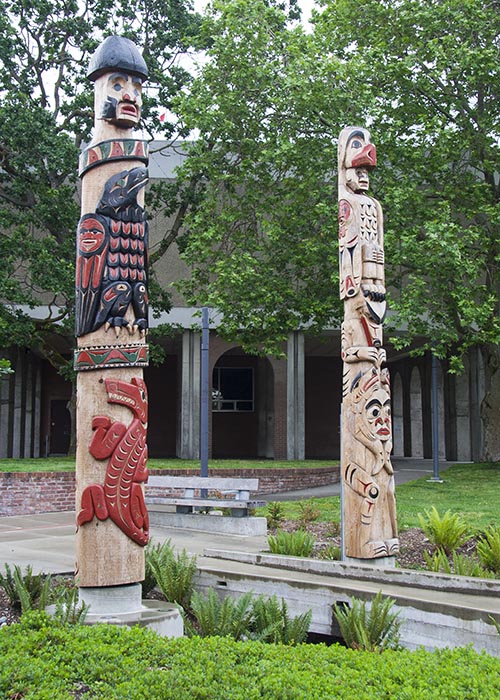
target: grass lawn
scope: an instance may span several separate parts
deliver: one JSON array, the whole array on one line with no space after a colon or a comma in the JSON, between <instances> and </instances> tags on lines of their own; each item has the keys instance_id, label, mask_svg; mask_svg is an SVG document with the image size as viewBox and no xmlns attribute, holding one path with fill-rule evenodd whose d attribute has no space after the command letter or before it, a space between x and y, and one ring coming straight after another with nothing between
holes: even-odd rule
<instances>
[{"instance_id":1,"label":"grass lawn","mask_svg":"<svg viewBox=\"0 0 500 700\"><path fill-rule=\"evenodd\" d=\"M39 472L62 471L71 471L75 469L75 457L49 457L34 459L0 459L0 472ZM338 464L338 461L332 460L281 461L265 460L242 460L229 459L225 460L210 460L209 469L228 469L239 468L255 469L304 468L324 467ZM148 459L148 466L151 470L156 469L200 469L200 460L185 460L173 458L174 459Z\"/></svg>"},{"instance_id":2,"label":"grass lawn","mask_svg":"<svg viewBox=\"0 0 500 700\"><path fill-rule=\"evenodd\" d=\"M401 485L396 490L398 520L401 529L419 526L418 513L423 513L434 505L441 514L448 510L462 514L472 529L482 529L490 524L500 525L500 463L487 463L483 464L457 464L442 472L443 483L429 483L426 477ZM8 459L0 460L0 472L67 471L72 471L75 467L74 458L64 457L53 457L44 459ZM256 460L211 460L209 464L210 468L278 468L330 466L336 462L325 460L290 461ZM340 497L314 499L314 507L320 511L319 521L340 521ZM150 469L200 468L198 460L165 459L150 459L149 464ZM297 519L301 512L300 501L282 503L287 519ZM264 514L266 509L259 509L259 514Z\"/></svg>"},{"instance_id":3,"label":"grass lawn","mask_svg":"<svg viewBox=\"0 0 500 700\"><path fill-rule=\"evenodd\" d=\"M419 527L418 513L423 513L434 505L441 514L448 510L461 514L473 530L480 530L490 524L500 525L500 463L488 463L484 464L456 464L442 473L443 483L429 483L426 477L398 486L396 490L398 520L400 528ZM320 510L319 521L340 521L340 497L314 499L314 508ZM283 502L285 517L289 519L297 519L301 512L301 502ZM265 509L259 509L259 514L265 514Z\"/></svg>"}]
</instances>

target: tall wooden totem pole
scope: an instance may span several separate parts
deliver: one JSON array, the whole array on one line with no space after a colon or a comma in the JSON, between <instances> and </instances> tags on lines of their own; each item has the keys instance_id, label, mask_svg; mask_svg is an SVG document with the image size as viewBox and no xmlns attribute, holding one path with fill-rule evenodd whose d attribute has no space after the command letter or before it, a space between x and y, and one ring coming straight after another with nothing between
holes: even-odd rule
<instances>
[{"instance_id":1,"label":"tall wooden totem pole","mask_svg":"<svg viewBox=\"0 0 500 700\"><path fill-rule=\"evenodd\" d=\"M341 350L343 363L343 392L341 430L341 461L343 504L343 558L370 559L393 556L399 549L397 531L393 468L391 464L392 436L390 384L388 370L384 368L386 354L383 348L382 326L386 312L386 299L384 263L383 215L379 201L368 195L370 170L376 166L376 149L367 130L350 126L341 132L338 147L340 296L344 303L344 320L342 326Z\"/></svg>"},{"instance_id":2,"label":"tall wooden totem pole","mask_svg":"<svg viewBox=\"0 0 500 700\"><path fill-rule=\"evenodd\" d=\"M133 132L140 119L142 85L148 74L146 65L136 46L128 39L111 35L100 45L90 62L88 77L95 84L95 123L93 140L80 156L79 174L82 179L82 210L77 232L76 287L76 336L75 367L77 371L77 465L76 469L77 555L76 570L81 599L89 603L95 590L133 584L136 592L144 575L144 546L148 541L148 517L143 494L143 485L147 478L147 448L146 441L148 406L142 367L148 363L148 348L145 339L148 321L147 262L148 230L144 208L144 190L147 180L147 143L134 138Z\"/></svg>"}]
</instances>

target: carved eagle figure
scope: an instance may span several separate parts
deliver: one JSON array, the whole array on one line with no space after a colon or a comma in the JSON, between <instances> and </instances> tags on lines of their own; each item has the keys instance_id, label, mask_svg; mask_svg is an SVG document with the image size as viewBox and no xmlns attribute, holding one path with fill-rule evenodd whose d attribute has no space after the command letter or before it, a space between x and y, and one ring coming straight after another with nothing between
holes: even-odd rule
<instances>
[{"instance_id":1,"label":"carved eagle figure","mask_svg":"<svg viewBox=\"0 0 500 700\"><path fill-rule=\"evenodd\" d=\"M148 308L147 285L148 255L148 226L144 209L137 201L137 195L147 182L148 176L146 167L139 167L116 174L108 179L95 212L83 215L80 220L77 233L76 292L76 336L79 337L96 330L104 325L106 330L112 326L118 336L122 327L127 328L131 334L137 330L142 334L146 333ZM134 320L131 325L125 316L130 303L134 312Z\"/></svg>"}]
</instances>

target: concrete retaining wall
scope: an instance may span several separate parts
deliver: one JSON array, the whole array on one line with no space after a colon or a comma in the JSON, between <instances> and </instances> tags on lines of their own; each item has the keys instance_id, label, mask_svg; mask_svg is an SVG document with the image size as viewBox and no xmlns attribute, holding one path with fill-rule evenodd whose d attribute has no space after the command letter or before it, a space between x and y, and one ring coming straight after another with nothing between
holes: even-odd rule
<instances>
[{"instance_id":1,"label":"concrete retaining wall","mask_svg":"<svg viewBox=\"0 0 500 700\"><path fill-rule=\"evenodd\" d=\"M5 472L0 474L0 516L8 516L65 511L75 510L75 472L48 472L26 473ZM326 467L295 469L210 469L210 476L259 478L259 490L257 495L264 495L269 493L291 491L338 482L340 477L339 467L334 465ZM151 474L198 475L200 470L151 470Z\"/></svg>"},{"instance_id":2,"label":"concrete retaining wall","mask_svg":"<svg viewBox=\"0 0 500 700\"><path fill-rule=\"evenodd\" d=\"M261 554L256 555L208 550L200 564L195 588L205 594L212 588L222 596L229 595L238 598L250 589L256 595L273 596L285 599L291 615L298 615L312 609L311 632L340 638L340 630L332 612L333 603L349 605L353 596L370 602L379 591L395 600L394 611L399 611L402 622L400 642L410 650L422 646L430 649L471 645L476 649L500 658L500 637L492 621L500 622L500 582L496 581L405 570L378 569L367 565L358 567L340 562L323 562L306 559L299 561L291 557Z\"/></svg>"}]
</instances>

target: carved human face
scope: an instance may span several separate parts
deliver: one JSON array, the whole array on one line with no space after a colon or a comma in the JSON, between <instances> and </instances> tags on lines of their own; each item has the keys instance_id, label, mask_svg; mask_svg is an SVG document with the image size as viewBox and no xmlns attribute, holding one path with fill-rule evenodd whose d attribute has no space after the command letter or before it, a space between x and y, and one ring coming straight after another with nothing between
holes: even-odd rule
<instances>
[{"instance_id":1,"label":"carved human face","mask_svg":"<svg viewBox=\"0 0 500 700\"><path fill-rule=\"evenodd\" d=\"M78 248L81 255L89 257L103 250L106 239L106 232L104 224L99 220L97 215L88 214L82 217L79 223L77 234Z\"/></svg>"},{"instance_id":2,"label":"carved human face","mask_svg":"<svg viewBox=\"0 0 500 700\"><path fill-rule=\"evenodd\" d=\"M101 114L101 118L118 126L128 128L136 126L139 122L141 113L142 99L142 78L124 73L120 72L114 72L103 76L104 84L104 101Z\"/></svg>"},{"instance_id":3,"label":"carved human face","mask_svg":"<svg viewBox=\"0 0 500 700\"><path fill-rule=\"evenodd\" d=\"M368 398L363 410L365 425L367 426L370 437L383 441L387 441L391 436L391 414L390 397L386 390L378 387Z\"/></svg>"},{"instance_id":4,"label":"carved human face","mask_svg":"<svg viewBox=\"0 0 500 700\"><path fill-rule=\"evenodd\" d=\"M354 192L356 193L368 191L369 187L369 174L366 167L359 167L355 168L350 168L346 170L346 186Z\"/></svg>"}]
</instances>

